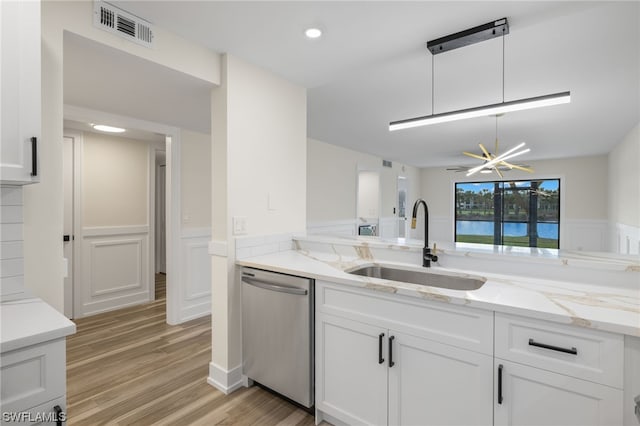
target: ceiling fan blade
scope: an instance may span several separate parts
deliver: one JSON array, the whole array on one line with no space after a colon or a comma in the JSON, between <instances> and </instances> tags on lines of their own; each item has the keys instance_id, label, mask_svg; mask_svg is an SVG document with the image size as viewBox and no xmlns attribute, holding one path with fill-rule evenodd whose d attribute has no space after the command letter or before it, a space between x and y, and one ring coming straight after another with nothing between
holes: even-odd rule
<instances>
[{"instance_id":1,"label":"ceiling fan blade","mask_svg":"<svg viewBox=\"0 0 640 426\"><path fill-rule=\"evenodd\" d=\"M479 143L479 146L485 155L485 159L490 160L493 158L489 152L486 149L483 144Z\"/></svg>"},{"instance_id":2,"label":"ceiling fan blade","mask_svg":"<svg viewBox=\"0 0 640 426\"><path fill-rule=\"evenodd\" d=\"M500 178L504 178L503 174L501 172L498 167L494 167L495 172L497 173Z\"/></svg>"},{"instance_id":3,"label":"ceiling fan blade","mask_svg":"<svg viewBox=\"0 0 640 426\"><path fill-rule=\"evenodd\" d=\"M500 162L500 164L502 164L510 168L510 169L514 169L523 171L531 173L535 172L534 171L532 168L528 167L521 166L512 164L504 161Z\"/></svg>"},{"instance_id":4,"label":"ceiling fan blade","mask_svg":"<svg viewBox=\"0 0 640 426\"><path fill-rule=\"evenodd\" d=\"M467 152L466 151L461 153L463 154L470 157L483 160L486 160L486 157L478 155L473 153Z\"/></svg>"}]
</instances>

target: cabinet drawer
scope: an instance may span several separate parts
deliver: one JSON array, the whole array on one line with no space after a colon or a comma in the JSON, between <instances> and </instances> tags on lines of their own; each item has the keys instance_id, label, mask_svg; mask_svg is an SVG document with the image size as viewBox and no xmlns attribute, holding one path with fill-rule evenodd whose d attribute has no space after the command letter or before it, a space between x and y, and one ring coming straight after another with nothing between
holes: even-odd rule
<instances>
[{"instance_id":1,"label":"cabinet drawer","mask_svg":"<svg viewBox=\"0 0 640 426\"><path fill-rule=\"evenodd\" d=\"M60 339L0 354L1 398L2 410L6 412L17 412L24 411L29 408L38 406L61 396L65 395L65 339Z\"/></svg>"},{"instance_id":2,"label":"cabinet drawer","mask_svg":"<svg viewBox=\"0 0 640 426\"><path fill-rule=\"evenodd\" d=\"M492 355L493 351L493 312L466 307L460 307L444 303L431 302L415 298L397 295L388 296L371 290L365 290L352 287L316 281L316 306L318 311L381 326L458 347Z\"/></svg>"},{"instance_id":3,"label":"cabinet drawer","mask_svg":"<svg viewBox=\"0 0 640 426\"><path fill-rule=\"evenodd\" d=\"M525 364L622 389L623 385L623 361L624 341L623 336L599 331L496 313L495 318L495 357Z\"/></svg>"}]
</instances>

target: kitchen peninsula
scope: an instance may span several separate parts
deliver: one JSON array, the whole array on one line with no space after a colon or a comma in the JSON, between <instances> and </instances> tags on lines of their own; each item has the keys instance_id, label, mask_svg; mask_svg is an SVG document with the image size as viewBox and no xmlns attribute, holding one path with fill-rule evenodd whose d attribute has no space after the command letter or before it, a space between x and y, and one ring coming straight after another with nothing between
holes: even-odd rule
<instances>
[{"instance_id":1,"label":"kitchen peninsula","mask_svg":"<svg viewBox=\"0 0 640 426\"><path fill-rule=\"evenodd\" d=\"M480 277L486 281L478 290L462 291L354 275L348 272L363 265L382 265L420 271L422 242L359 237L300 236L292 238L295 249L250 257L237 256L239 265L314 278L316 287L316 403L318 418L337 423L409 424L419 422L436 422L455 411L464 422L470 414L476 423L511 424L526 416L542 423L551 416L559 421L576 419L583 424L633 424L633 397L640 392L640 287L640 262L634 257L539 249L466 245L437 247L439 261L427 272ZM376 401L377 394L385 394L384 400ZM453 410L457 406L467 406L467 410ZM536 394L536 402L527 400Z\"/></svg>"}]
</instances>

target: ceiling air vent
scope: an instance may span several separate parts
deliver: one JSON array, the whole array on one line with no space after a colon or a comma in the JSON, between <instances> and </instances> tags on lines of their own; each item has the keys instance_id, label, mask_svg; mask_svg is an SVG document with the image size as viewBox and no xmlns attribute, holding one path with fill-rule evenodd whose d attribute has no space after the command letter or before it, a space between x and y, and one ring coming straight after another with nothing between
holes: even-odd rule
<instances>
[{"instance_id":1,"label":"ceiling air vent","mask_svg":"<svg viewBox=\"0 0 640 426\"><path fill-rule=\"evenodd\" d=\"M147 47L152 47L154 38L152 25L147 21L121 9L104 1L96 0L94 3L93 24L97 27Z\"/></svg>"},{"instance_id":2,"label":"ceiling air vent","mask_svg":"<svg viewBox=\"0 0 640 426\"><path fill-rule=\"evenodd\" d=\"M383 167L387 167L391 168L392 166L392 162L389 160L384 160L383 158L382 163Z\"/></svg>"}]
</instances>

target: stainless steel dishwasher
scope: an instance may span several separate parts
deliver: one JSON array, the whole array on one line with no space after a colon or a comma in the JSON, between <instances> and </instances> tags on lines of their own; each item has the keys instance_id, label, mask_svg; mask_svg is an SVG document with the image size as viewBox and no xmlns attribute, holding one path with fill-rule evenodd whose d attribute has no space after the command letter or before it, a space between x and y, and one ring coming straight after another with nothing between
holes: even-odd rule
<instances>
[{"instance_id":1,"label":"stainless steel dishwasher","mask_svg":"<svg viewBox=\"0 0 640 426\"><path fill-rule=\"evenodd\" d=\"M242 290L242 331L243 353L243 374L258 383L308 408L314 406L314 285L311 279L244 267L241 272Z\"/></svg>"}]
</instances>

